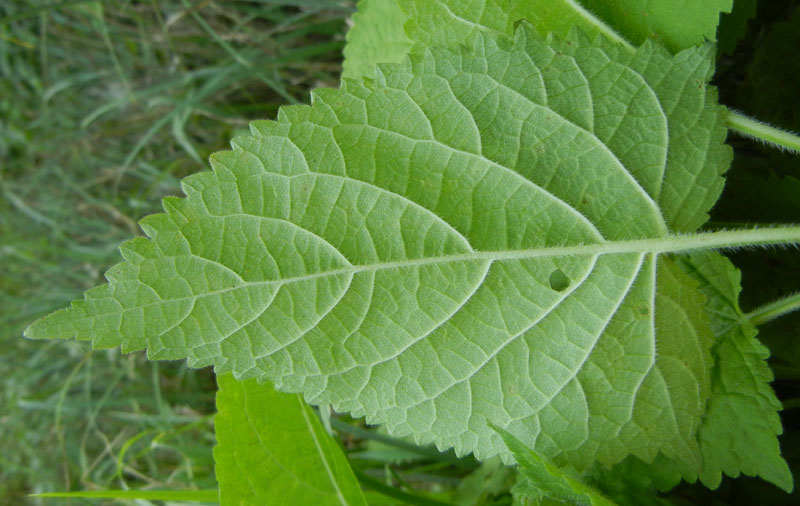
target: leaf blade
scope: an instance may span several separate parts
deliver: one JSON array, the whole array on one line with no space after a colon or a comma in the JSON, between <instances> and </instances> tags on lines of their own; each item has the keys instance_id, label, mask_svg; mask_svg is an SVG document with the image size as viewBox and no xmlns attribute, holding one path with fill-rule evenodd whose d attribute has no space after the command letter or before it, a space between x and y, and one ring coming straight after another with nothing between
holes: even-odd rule
<instances>
[{"instance_id":1,"label":"leaf blade","mask_svg":"<svg viewBox=\"0 0 800 506\"><path fill-rule=\"evenodd\" d=\"M699 431L698 436L706 465L699 478L711 489L719 486L723 474L737 478L741 473L751 476L759 476L788 492L793 490L793 478L786 461L782 458L777 436L783 432L778 412L783 408L769 384L773 379L773 374L766 362L770 352L756 338L758 331L743 315L738 304L741 275L731 262L716 253L702 252L683 257L680 262L687 272L701 280L701 288L710 300L712 323L717 340L713 351L716 363L713 370L712 391L706 417Z\"/></svg>"},{"instance_id":2,"label":"leaf blade","mask_svg":"<svg viewBox=\"0 0 800 506\"><path fill-rule=\"evenodd\" d=\"M282 501L337 506L366 505L363 495L345 456L324 429L314 414L300 396L278 392L269 384L260 385L254 380L238 381L229 375L218 376L219 390L217 396L218 413L214 419L218 443L214 450L217 476L220 486L220 501L222 505L265 503L280 497Z\"/></svg>"},{"instance_id":3,"label":"leaf blade","mask_svg":"<svg viewBox=\"0 0 800 506\"><path fill-rule=\"evenodd\" d=\"M314 401L388 425L390 432L485 457L508 452L485 423L493 419L550 459L584 468L596 458L610 465L633 453L650 460L659 450L696 466L696 444L690 436L702 413L706 392L706 333L698 319L679 315L695 342L689 365L655 360L656 339L677 339L655 331L654 312L681 296L657 299L657 279L665 266L654 244L674 243L655 197L669 167L664 132L667 125L659 94L629 58L601 41L543 39L524 26L513 41L488 35L474 38L471 47L454 52L438 49L415 53L406 64L382 67L372 83L345 82L341 90L319 90L310 106L283 107L277 122L256 122L251 136L234 140L233 151L212 157L214 171L185 179L186 200L166 199L167 214L146 219L142 225L152 241L132 241L122 250L128 261L109 272L110 285L28 330L31 336L79 335L99 346L121 345L124 351L147 348L150 358L187 358L192 366L214 365L218 372L269 379ZM663 118L652 131L653 149L627 159L610 148L614 127L639 114ZM592 107L614 79L634 91L620 94L621 112ZM572 84L583 87L578 108L557 98ZM589 55L594 54L621 71L615 76L604 75ZM696 395L670 396L693 378ZM651 46L641 49L644 68L658 50ZM656 426L665 409L675 420L665 429Z\"/></svg>"}]
</instances>

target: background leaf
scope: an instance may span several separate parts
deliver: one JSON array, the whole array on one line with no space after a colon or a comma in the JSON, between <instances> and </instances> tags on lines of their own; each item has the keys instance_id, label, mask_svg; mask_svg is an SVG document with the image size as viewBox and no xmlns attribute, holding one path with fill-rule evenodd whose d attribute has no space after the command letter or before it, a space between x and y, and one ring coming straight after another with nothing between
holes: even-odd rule
<instances>
[{"instance_id":1,"label":"background leaf","mask_svg":"<svg viewBox=\"0 0 800 506\"><path fill-rule=\"evenodd\" d=\"M663 44L674 52L694 46L701 45L707 41L715 41L721 12L731 12L734 4L732 0L579 0L582 5L612 26L633 44L638 45L649 39L654 39Z\"/></svg>"},{"instance_id":2,"label":"background leaf","mask_svg":"<svg viewBox=\"0 0 800 506\"><path fill-rule=\"evenodd\" d=\"M489 0L475 0L464 2L453 0L380 0L387 3L396 2L409 19L405 25L406 33L413 41L426 45L453 47L481 32L492 32L509 35L514 32L514 27L521 21L528 21L543 37L551 32L560 37L567 37L571 31L578 27L591 34L598 33L598 24L603 24L600 19L592 16L572 0L531 0L524 2L512 2Z\"/></svg>"},{"instance_id":3,"label":"background leaf","mask_svg":"<svg viewBox=\"0 0 800 506\"><path fill-rule=\"evenodd\" d=\"M344 49L344 57L342 77L347 78L359 79L363 77L374 77L375 67L377 63L399 63L408 53L412 45L411 41L405 34L403 26L406 18L394 0L359 0L357 11L352 18L353 25L348 31L346 37L347 44Z\"/></svg>"},{"instance_id":4,"label":"background leaf","mask_svg":"<svg viewBox=\"0 0 800 506\"><path fill-rule=\"evenodd\" d=\"M733 52L738 41L746 35L748 21L756 16L757 10L758 0L735 0L732 10L728 13L723 14L720 18L717 37L719 50L721 54L729 54Z\"/></svg>"},{"instance_id":5,"label":"background leaf","mask_svg":"<svg viewBox=\"0 0 800 506\"><path fill-rule=\"evenodd\" d=\"M323 506L366 506L365 500L347 459L335 441L325 431L317 416L300 396L278 392L269 384L260 384L255 380L236 381L231 375L220 375L218 379L217 409L215 428L218 443L213 450L220 490L221 506L234 505L269 504L278 501L284 504L305 504Z\"/></svg>"},{"instance_id":6,"label":"background leaf","mask_svg":"<svg viewBox=\"0 0 800 506\"><path fill-rule=\"evenodd\" d=\"M451 0L396 0L414 22L407 25L407 33L413 40L428 44L450 45L456 42L458 36L454 34L488 29L507 34L519 20L527 20L543 35L552 32L563 37L576 27L595 34L602 25L610 26L632 44L639 45L648 40L655 40L675 52L715 40L721 12L731 12L734 0L531 0L523 2L513 2L486 0L474 0L466 2ZM395 0L382 0L388 4Z\"/></svg>"}]
</instances>

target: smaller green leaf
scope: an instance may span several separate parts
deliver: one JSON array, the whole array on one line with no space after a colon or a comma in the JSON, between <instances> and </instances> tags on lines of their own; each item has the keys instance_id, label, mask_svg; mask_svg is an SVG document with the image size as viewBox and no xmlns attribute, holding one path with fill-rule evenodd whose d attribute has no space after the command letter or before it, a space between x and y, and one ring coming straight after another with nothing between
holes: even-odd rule
<instances>
[{"instance_id":1,"label":"smaller green leaf","mask_svg":"<svg viewBox=\"0 0 800 506\"><path fill-rule=\"evenodd\" d=\"M230 375L220 375L218 379L217 410L215 425L218 443L214 450L217 478L220 485L220 500L222 505L274 504L278 497L281 504L289 504L322 506L333 505L339 506L366 505L362 492L343 452L325 431L316 415L300 396L278 392L271 384L260 384L255 380L237 381Z\"/></svg>"},{"instance_id":2,"label":"smaller green leaf","mask_svg":"<svg viewBox=\"0 0 800 506\"><path fill-rule=\"evenodd\" d=\"M620 505L629 506L639 506L645 504L649 506L674 506L670 500L660 495L658 491L667 491L673 488L681 481L682 473L681 464L667 458L661 452L650 465L635 457L631 456L610 468L597 464L583 475L584 481L597 488Z\"/></svg>"},{"instance_id":3,"label":"smaller green leaf","mask_svg":"<svg viewBox=\"0 0 800 506\"><path fill-rule=\"evenodd\" d=\"M480 32L494 32L500 34L512 34L519 21L527 21L543 36L552 33L565 39L576 26L591 34L602 33L612 37L616 35L613 29L584 9L574 0L528 0L524 2L501 2L494 0L475 0L468 2L452 0L378 0L385 2L396 1L409 20L405 25L405 30L410 39L423 45L453 47L473 37ZM616 36L618 42L623 40Z\"/></svg>"},{"instance_id":4,"label":"smaller green leaf","mask_svg":"<svg viewBox=\"0 0 800 506\"><path fill-rule=\"evenodd\" d=\"M574 504L594 506L617 506L614 502L606 498L598 491L582 482L578 478L571 476L569 472L554 465L531 450L512 434L498 427L492 427L499 434L519 465L520 474L526 481L519 482L514 492L535 504L545 498L549 498Z\"/></svg>"},{"instance_id":5,"label":"smaller green leaf","mask_svg":"<svg viewBox=\"0 0 800 506\"><path fill-rule=\"evenodd\" d=\"M723 473L732 477L738 477L740 473L750 476L758 475L788 492L794 487L790 470L781 456L777 436L783 432L778 412L782 406L770 386L773 376L766 362L769 352L756 338L757 330L742 314L737 303L740 289L740 273L729 260L714 252L700 252L681 257L677 262L700 282L700 290L708 297L712 328L718 340L711 352L716 362L712 370L712 392L704 419L697 433L704 459L704 468L700 474L701 481L710 488L718 487Z\"/></svg>"}]
</instances>

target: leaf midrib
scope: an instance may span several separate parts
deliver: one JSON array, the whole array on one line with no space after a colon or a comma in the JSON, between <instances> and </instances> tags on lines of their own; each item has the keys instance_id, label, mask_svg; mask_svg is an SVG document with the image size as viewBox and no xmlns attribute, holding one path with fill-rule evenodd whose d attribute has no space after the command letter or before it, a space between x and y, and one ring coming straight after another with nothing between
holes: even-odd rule
<instances>
[{"instance_id":1,"label":"leaf midrib","mask_svg":"<svg viewBox=\"0 0 800 506\"><path fill-rule=\"evenodd\" d=\"M492 262L568 256L596 256L610 254L625 254L629 253L650 254L673 253L701 249L714 249L755 245L778 244L800 244L800 225L759 229L711 232L684 235L672 234L656 238L616 241L603 241L595 243L564 246L554 246L514 250L486 251L476 251L435 257L412 259L356 265L276 280L256 281L240 283L227 288L191 296L162 300L117 311L104 312L103 315L116 314L160 304L222 294L247 287L273 285L280 286L291 283L338 275L352 275L356 273L431 265L442 263L478 261ZM75 318L73 322L84 321L95 317L88 316L83 318ZM184 255L200 258L209 259L195 255ZM32 338L28 328L25 334Z\"/></svg>"}]
</instances>

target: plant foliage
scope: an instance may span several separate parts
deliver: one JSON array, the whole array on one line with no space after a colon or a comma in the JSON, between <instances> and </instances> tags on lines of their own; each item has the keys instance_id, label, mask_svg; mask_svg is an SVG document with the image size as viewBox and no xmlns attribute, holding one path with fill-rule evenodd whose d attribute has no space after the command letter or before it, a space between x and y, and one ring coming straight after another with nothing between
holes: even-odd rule
<instances>
[{"instance_id":1,"label":"plant foliage","mask_svg":"<svg viewBox=\"0 0 800 506\"><path fill-rule=\"evenodd\" d=\"M218 444L214 449L221 505L267 504L276 497L289 504L301 504L351 506L365 506L366 502L344 454L324 429L317 416L300 396L278 392L270 385L260 385L256 380L238 381L229 375L219 375L215 427Z\"/></svg>"},{"instance_id":2,"label":"plant foliage","mask_svg":"<svg viewBox=\"0 0 800 506\"><path fill-rule=\"evenodd\" d=\"M677 24L679 2L527 2L431 0L364 0L349 39L342 88L315 90L311 105L282 107L277 120L253 122L250 134L233 140L233 150L211 156L213 170L183 179L184 198L165 198L164 211L140 222L148 238L136 238L120 247L125 261L107 272L108 283L87 292L84 299L31 325L27 337L89 340L96 348L146 349L150 359L187 359L192 368L212 365L220 376L217 462L223 500L251 503L292 488L300 501L355 505L364 502L341 455L297 395L286 397L255 380L386 426L390 434L485 459L497 455L520 464L524 478L539 492L518 488L521 495L591 504L613 504L587 484L617 466L650 477L641 490L672 488L681 478L717 488L723 476L758 475L788 491L793 479L778 446L781 406L769 384L768 354L739 308L739 272L718 253L684 251L770 242L798 243L797 230L781 235L697 234L720 195L732 153L724 143L726 111L708 83L714 70L713 39L720 12L730 11L730 0L697 4L690 23ZM296 476L246 488L235 473L263 461L276 472L288 451L287 438L294 438L312 458L291 463L328 476L326 492L302 486ZM610 23L640 47L634 49L607 27ZM240 444L258 449L239 454Z\"/></svg>"},{"instance_id":3,"label":"plant foliage","mask_svg":"<svg viewBox=\"0 0 800 506\"><path fill-rule=\"evenodd\" d=\"M241 377L269 378L284 389L302 391L311 399L388 424L392 432L487 457L502 450L485 421L493 418L545 454L584 466L597 457L611 465L632 452L650 461L659 450L701 467L694 437L708 392L710 334L701 316L673 309L697 305L681 273L651 251L646 239L669 237L669 228L696 228L721 189L719 175L728 151L690 180L683 174L700 171L670 162L668 130L693 132L719 145L724 135L713 101L689 124L672 123L648 78L647 68L659 68L658 83L669 89L681 88L669 71L685 61L707 78L708 50L692 50L665 68L670 59L653 45L645 46L626 67L611 46L579 37L564 43L544 40L523 27L513 43L487 36L476 36L471 50L455 53L437 50L414 55L408 65L385 67L374 87L348 83L341 91L317 90L312 107L284 108L279 122L254 124L254 136L235 140L236 151L214 157L215 171L184 180L188 199L167 201L167 213L142 222L153 242L135 241L123 247L128 262L109 271L110 284L89 293L86 300L31 327L30 337L92 337L96 346L121 346L126 351L147 347L151 358L188 358L193 366L212 365ZM645 240L637 251L621 241ZM703 102L707 90L688 87ZM695 159L697 153L677 154L672 159ZM495 387L476 396L483 384Z\"/></svg>"}]
</instances>

